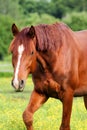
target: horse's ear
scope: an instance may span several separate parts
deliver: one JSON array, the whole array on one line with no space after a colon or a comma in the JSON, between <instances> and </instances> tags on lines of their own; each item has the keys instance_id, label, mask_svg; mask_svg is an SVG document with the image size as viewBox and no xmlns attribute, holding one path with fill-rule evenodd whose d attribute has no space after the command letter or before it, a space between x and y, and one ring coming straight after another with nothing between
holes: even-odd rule
<instances>
[{"instance_id":1,"label":"horse's ear","mask_svg":"<svg viewBox=\"0 0 87 130\"><path fill-rule=\"evenodd\" d=\"M16 25L14 24L12 24L12 30L13 36L16 36L19 32L19 31Z\"/></svg>"},{"instance_id":2,"label":"horse's ear","mask_svg":"<svg viewBox=\"0 0 87 130\"><path fill-rule=\"evenodd\" d=\"M31 26L29 30L28 35L30 38L34 38L35 36L35 30L34 26Z\"/></svg>"}]
</instances>

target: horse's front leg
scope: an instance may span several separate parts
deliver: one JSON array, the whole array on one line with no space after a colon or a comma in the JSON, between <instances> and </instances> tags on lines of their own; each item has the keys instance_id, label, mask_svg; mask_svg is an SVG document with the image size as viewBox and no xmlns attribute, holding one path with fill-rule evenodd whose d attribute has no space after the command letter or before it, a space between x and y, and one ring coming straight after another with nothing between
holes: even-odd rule
<instances>
[{"instance_id":1,"label":"horse's front leg","mask_svg":"<svg viewBox=\"0 0 87 130\"><path fill-rule=\"evenodd\" d=\"M72 108L73 96L73 90L72 90L68 88L69 89L65 91L63 95L63 101L62 99L63 106L63 110L62 121L61 125L60 130L70 130L70 120Z\"/></svg>"},{"instance_id":2,"label":"horse's front leg","mask_svg":"<svg viewBox=\"0 0 87 130\"><path fill-rule=\"evenodd\" d=\"M32 126L33 122L33 115L36 110L39 109L40 106L47 101L47 99L45 95L40 94L35 91L33 91L31 96L30 101L26 109L23 114L23 119L26 126L27 130L33 130L33 124Z\"/></svg>"}]
</instances>

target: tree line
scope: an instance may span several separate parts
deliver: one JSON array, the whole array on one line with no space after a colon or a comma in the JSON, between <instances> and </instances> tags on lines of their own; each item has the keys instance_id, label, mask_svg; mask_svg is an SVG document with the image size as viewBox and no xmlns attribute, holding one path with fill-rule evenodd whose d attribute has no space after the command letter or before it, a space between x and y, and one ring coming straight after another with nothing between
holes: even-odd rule
<instances>
[{"instance_id":1,"label":"tree line","mask_svg":"<svg viewBox=\"0 0 87 130\"><path fill-rule=\"evenodd\" d=\"M36 13L40 14L46 13L53 16L57 18L61 18L65 16L67 14L65 13L72 12L73 10L78 12L87 11L87 0L14 0L16 1L10 0L0 0L0 13L3 14L7 14L5 15L10 14L12 17L14 14L14 17L18 17L21 15L19 14L24 15L28 15L29 13L33 13L38 12Z\"/></svg>"},{"instance_id":2,"label":"tree line","mask_svg":"<svg viewBox=\"0 0 87 130\"><path fill-rule=\"evenodd\" d=\"M42 23L47 23L45 24L53 23L57 21L62 21L69 25L73 30L76 30L87 29L87 0L14 0L16 1L10 0L0 0L0 60L8 54L8 48L10 43L12 39L11 28L12 23L16 22L15 23L20 27L18 28L22 28L25 26L36 25Z\"/></svg>"}]
</instances>

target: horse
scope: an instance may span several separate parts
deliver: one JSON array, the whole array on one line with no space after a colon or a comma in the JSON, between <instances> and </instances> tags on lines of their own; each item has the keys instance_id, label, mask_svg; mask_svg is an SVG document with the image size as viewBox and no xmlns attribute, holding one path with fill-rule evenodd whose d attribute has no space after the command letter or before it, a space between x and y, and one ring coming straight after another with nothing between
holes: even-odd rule
<instances>
[{"instance_id":1,"label":"horse","mask_svg":"<svg viewBox=\"0 0 87 130\"><path fill-rule=\"evenodd\" d=\"M23 113L23 120L26 126L27 130L33 130L33 115L35 111L36 111L51 97L58 99L62 102L63 110L62 117L62 121L60 126L60 130L70 130L70 123L72 108L73 98L76 97L81 97L81 95L84 99L84 103L87 110L87 30L79 31L75 32L65 24L61 22L58 23L56 23L49 25L45 24L41 24L36 26L26 27L19 31L18 27L14 24L12 26L12 32L14 37L10 45L9 49L12 54L12 62L14 70L13 78L12 81L12 85L15 89L17 91L23 91L25 84L25 82L29 74L32 74L33 84L34 82L34 88L31 94L30 100L28 105L24 112Z\"/></svg>"}]
</instances>

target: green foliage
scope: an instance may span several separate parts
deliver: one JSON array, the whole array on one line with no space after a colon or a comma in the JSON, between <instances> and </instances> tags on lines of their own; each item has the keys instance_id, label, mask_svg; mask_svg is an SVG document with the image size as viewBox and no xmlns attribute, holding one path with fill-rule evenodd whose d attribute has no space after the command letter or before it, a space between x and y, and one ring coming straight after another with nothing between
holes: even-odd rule
<instances>
[{"instance_id":1,"label":"green foliage","mask_svg":"<svg viewBox=\"0 0 87 130\"><path fill-rule=\"evenodd\" d=\"M82 12L80 11L85 11L87 10L86 6L87 8L87 0L19 0L20 7L24 10L22 10L25 15L30 14L28 13L33 13L38 12L36 13L40 14L46 13L54 16L57 18L61 18L66 15L67 12L77 11Z\"/></svg>"},{"instance_id":2,"label":"green foliage","mask_svg":"<svg viewBox=\"0 0 87 130\"><path fill-rule=\"evenodd\" d=\"M19 0L19 3L22 9L23 9L23 13L27 15L27 14L32 13L36 13L37 12L39 14L48 13L51 8L50 7L50 3L46 0Z\"/></svg>"},{"instance_id":3,"label":"green foliage","mask_svg":"<svg viewBox=\"0 0 87 130\"><path fill-rule=\"evenodd\" d=\"M81 12L82 11L87 11L87 0L51 0L51 3L49 3L53 5L53 8L51 8L51 12L52 10L51 14L52 14L56 17L61 18L66 15L66 13L70 12L68 13L75 11Z\"/></svg>"},{"instance_id":4,"label":"green foliage","mask_svg":"<svg viewBox=\"0 0 87 130\"><path fill-rule=\"evenodd\" d=\"M77 30L86 29L87 27L87 23L86 16L87 12L85 12L83 11L87 11L87 0L14 0L16 1L10 0L0 0L0 60L4 59L5 55L6 57L8 53L8 48L10 43L12 39L11 28L12 23L16 23L19 28L24 28L22 27L28 26L40 24L44 24L42 23L48 24L53 23L57 21L61 21L61 20L68 24L73 30ZM73 12L74 10L74 14ZM78 14L77 12L78 10ZM81 12L82 10L83 12Z\"/></svg>"},{"instance_id":5,"label":"green foliage","mask_svg":"<svg viewBox=\"0 0 87 130\"><path fill-rule=\"evenodd\" d=\"M20 21L23 27L24 26L29 26L34 25L41 24L45 23L43 24L51 24L57 21L59 21L59 19L56 19L56 18L52 16L47 14L43 14L39 15L38 13L30 13L27 18L26 17L24 21Z\"/></svg>"},{"instance_id":6,"label":"green foliage","mask_svg":"<svg viewBox=\"0 0 87 130\"><path fill-rule=\"evenodd\" d=\"M70 14L67 14L65 18L62 19L62 21L63 21L70 26L73 30L77 31L78 30L82 30L87 29L87 19L86 15L87 17L87 12L83 12L79 13L78 12L74 12Z\"/></svg>"},{"instance_id":7,"label":"green foliage","mask_svg":"<svg viewBox=\"0 0 87 130\"><path fill-rule=\"evenodd\" d=\"M11 26L13 22L13 19L9 16L5 16L0 14L0 59L2 59L4 55L7 55L8 51L9 43L10 43L12 38L11 31Z\"/></svg>"},{"instance_id":8,"label":"green foliage","mask_svg":"<svg viewBox=\"0 0 87 130\"><path fill-rule=\"evenodd\" d=\"M19 4L19 0L0 0L0 14L6 15L10 15L11 17L18 18L20 17L21 9Z\"/></svg>"},{"instance_id":9,"label":"green foliage","mask_svg":"<svg viewBox=\"0 0 87 130\"><path fill-rule=\"evenodd\" d=\"M66 0L64 3L64 4L69 11L71 10L72 12L74 8L75 11L80 11L78 12L82 11L86 11L87 9L87 0Z\"/></svg>"},{"instance_id":10,"label":"green foliage","mask_svg":"<svg viewBox=\"0 0 87 130\"><path fill-rule=\"evenodd\" d=\"M55 0L52 0L50 4L50 12L49 10L50 15L52 15L56 17L57 18L61 18L65 15L66 11L66 6L65 8L64 1L62 0L57 0L59 1Z\"/></svg>"}]
</instances>

